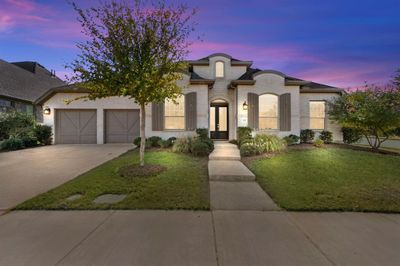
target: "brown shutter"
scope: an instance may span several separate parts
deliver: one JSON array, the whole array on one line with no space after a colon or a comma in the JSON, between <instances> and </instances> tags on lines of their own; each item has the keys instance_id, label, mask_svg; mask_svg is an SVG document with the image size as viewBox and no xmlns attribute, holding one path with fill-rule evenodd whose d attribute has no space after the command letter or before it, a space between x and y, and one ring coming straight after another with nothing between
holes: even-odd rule
<instances>
[{"instance_id":1,"label":"brown shutter","mask_svg":"<svg viewBox=\"0 0 400 266\"><path fill-rule=\"evenodd\" d=\"M155 131L162 131L164 128L164 103L152 103L152 130Z\"/></svg>"},{"instance_id":2,"label":"brown shutter","mask_svg":"<svg viewBox=\"0 0 400 266\"><path fill-rule=\"evenodd\" d=\"M248 93L248 127L252 128L253 129L258 129L259 123L259 96L256 94L252 93Z\"/></svg>"},{"instance_id":3,"label":"brown shutter","mask_svg":"<svg viewBox=\"0 0 400 266\"><path fill-rule=\"evenodd\" d=\"M186 130L191 131L195 130L197 126L197 94L196 92L192 92L185 95L185 122Z\"/></svg>"},{"instance_id":4,"label":"brown shutter","mask_svg":"<svg viewBox=\"0 0 400 266\"><path fill-rule=\"evenodd\" d=\"M290 131L291 129L291 98L290 93L286 93L279 96L280 124L280 131Z\"/></svg>"}]
</instances>

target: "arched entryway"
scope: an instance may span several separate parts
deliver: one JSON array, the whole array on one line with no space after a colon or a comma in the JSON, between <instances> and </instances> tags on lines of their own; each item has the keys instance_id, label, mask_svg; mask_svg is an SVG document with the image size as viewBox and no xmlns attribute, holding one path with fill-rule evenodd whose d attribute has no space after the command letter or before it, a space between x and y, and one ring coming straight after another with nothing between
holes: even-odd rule
<instances>
[{"instance_id":1,"label":"arched entryway","mask_svg":"<svg viewBox=\"0 0 400 266\"><path fill-rule=\"evenodd\" d=\"M209 126L211 139L219 140L227 140L229 137L229 103L224 100L220 99L216 99L211 102L210 107L210 124Z\"/></svg>"}]
</instances>

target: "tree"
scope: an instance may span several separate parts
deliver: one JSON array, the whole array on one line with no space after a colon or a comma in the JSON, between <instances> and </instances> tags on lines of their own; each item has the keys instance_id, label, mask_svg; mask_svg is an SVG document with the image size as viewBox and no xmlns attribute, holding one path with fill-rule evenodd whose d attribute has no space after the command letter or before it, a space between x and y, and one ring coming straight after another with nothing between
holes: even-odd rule
<instances>
[{"instance_id":1,"label":"tree","mask_svg":"<svg viewBox=\"0 0 400 266\"><path fill-rule=\"evenodd\" d=\"M400 127L400 89L392 86L383 87L379 87L367 84L365 90L359 90L345 94L330 103L330 109L329 113L332 119L338 122L343 126L358 129L364 136L367 140L370 146L374 149L379 149L382 143L395 133L396 129Z\"/></svg>"},{"instance_id":2,"label":"tree","mask_svg":"<svg viewBox=\"0 0 400 266\"><path fill-rule=\"evenodd\" d=\"M396 73L392 81L392 82L394 85L395 86L399 88L400 88L400 70L399 68L396 72Z\"/></svg>"},{"instance_id":3,"label":"tree","mask_svg":"<svg viewBox=\"0 0 400 266\"><path fill-rule=\"evenodd\" d=\"M184 5L175 6L168 5L162 0L154 4L139 0L132 2L112 0L101 4L97 7L82 9L73 1L72 6L78 14L78 20L81 24L83 32L88 40L77 44L81 54L70 64L66 66L74 72L69 81L89 91L88 95L80 98L86 98L91 100L113 96L127 96L140 106L140 135L141 139L140 152L140 166L144 166L145 138L145 106L153 102L162 102L167 98L174 101L181 93L181 88L177 86L176 81L182 79L181 72L185 67L184 60L188 53L190 35L194 30L193 16L196 10L190 10Z\"/></svg>"}]
</instances>

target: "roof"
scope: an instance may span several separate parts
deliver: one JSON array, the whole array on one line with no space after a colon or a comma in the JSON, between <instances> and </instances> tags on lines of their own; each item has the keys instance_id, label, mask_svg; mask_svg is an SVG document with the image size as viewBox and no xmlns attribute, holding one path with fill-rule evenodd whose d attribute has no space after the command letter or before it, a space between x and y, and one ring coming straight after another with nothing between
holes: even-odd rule
<instances>
[{"instance_id":1,"label":"roof","mask_svg":"<svg viewBox=\"0 0 400 266\"><path fill-rule=\"evenodd\" d=\"M238 66L246 66L250 67L251 66L253 62L251 61L245 61L234 58L233 59L230 55L223 53L215 53L206 57L195 60L188 61L189 64L192 65L209 65L209 62L210 58L214 57L219 56L227 58L231 60L231 65Z\"/></svg>"},{"instance_id":2,"label":"roof","mask_svg":"<svg viewBox=\"0 0 400 266\"><path fill-rule=\"evenodd\" d=\"M34 102L42 95L51 88L65 85L66 83L54 75L49 71L39 64L35 62L22 62L10 63L0 59L0 96L2 96L29 102Z\"/></svg>"},{"instance_id":3,"label":"roof","mask_svg":"<svg viewBox=\"0 0 400 266\"><path fill-rule=\"evenodd\" d=\"M342 93L343 89L324 84L322 84L293 77L285 75L281 72L272 70L261 70L256 68L254 69L249 67L245 73L236 80L232 81L229 87L242 84L246 85L250 85L254 84L254 76L264 73L274 73L281 76L285 77L285 85L296 85L300 86L300 92L304 93L323 92L327 92Z\"/></svg>"}]
</instances>

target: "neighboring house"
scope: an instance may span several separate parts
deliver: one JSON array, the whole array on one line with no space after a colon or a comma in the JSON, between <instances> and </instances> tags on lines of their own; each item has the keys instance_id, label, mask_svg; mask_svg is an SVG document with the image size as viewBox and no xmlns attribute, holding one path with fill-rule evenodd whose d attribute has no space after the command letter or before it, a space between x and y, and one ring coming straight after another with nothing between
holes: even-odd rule
<instances>
[{"instance_id":1,"label":"neighboring house","mask_svg":"<svg viewBox=\"0 0 400 266\"><path fill-rule=\"evenodd\" d=\"M37 62L21 62L9 63L0 59L0 112L17 111L29 113L35 115L39 122L42 118L42 109L40 105L36 105L35 102L38 98L50 89L54 87L65 85L65 82L56 77L55 74L49 71Z\"/></svg>"},{"instance_id":2,"label":"neighboring house","mask_svg":"<svg viewBox=\"0 0 400 266\"><path fill-rule=\"evenodd\" d=\"M326 102L341 94L342 90L337 88L291 77L277 71L253 69L251 61L242 61L225 54L213 54L205 58L189 62L189 70L178 83L183 88L183 95L177 100L178 106L169 101L162 104L151 104L146 107L146 136L159 136L163 138L190 136L195 135L195 128L208 128L212 139L235 139L237 128L247 126L253 128L256 133L276 134L282 137L292 134L299 135L301 129L326 130L332 131L335 140L341 141L340 127L328 119ZM49 90L36 102L49 110L50 114L44 116L44 123L53 126L56 143L101 143L131 142L134 137L139 136L139 106L127 97L112 97L90 101L78 100L66 105L65 101L84 95L85 91L71 86L65 86Z\"/></svg>"}]
</instances>

